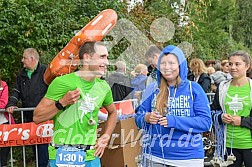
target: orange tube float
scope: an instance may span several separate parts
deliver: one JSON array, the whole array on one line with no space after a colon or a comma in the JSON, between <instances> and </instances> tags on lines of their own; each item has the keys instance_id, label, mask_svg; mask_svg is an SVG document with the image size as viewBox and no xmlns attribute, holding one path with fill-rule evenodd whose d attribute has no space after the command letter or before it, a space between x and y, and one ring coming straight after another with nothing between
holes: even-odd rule
<instances>
[{"instance_id":1,"label":"orange tube float","mask_svg":"<svg viewBox=\"0 0 252 167\"><path fill-rule=\"evenodd\" d=\"M80 64L78 52L82 44L87 41L101 41L106 35L115 25L117 21L117 14L114 10L110 9L108 9L101 12L91 21L76 34L69 42L56 56L51 62L48 66L44 74L44 79L45 83L49 85L53 80L55 77L70 73L74 71L78 66Z\"/></svg>"}]
</instances>

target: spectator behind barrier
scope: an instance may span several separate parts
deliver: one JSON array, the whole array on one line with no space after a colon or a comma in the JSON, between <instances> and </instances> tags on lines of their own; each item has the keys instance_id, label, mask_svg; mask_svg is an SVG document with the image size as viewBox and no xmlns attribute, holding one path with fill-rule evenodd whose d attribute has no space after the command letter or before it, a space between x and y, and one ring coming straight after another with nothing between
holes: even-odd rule
<instances>
[{"instance_id":1,"label":"spectator behind barrier","mask_svg":"<svg viewBox=\"0 0 252 167\"><path fill-rule=\"evenodd\" d=\"M145 91L146 86L146 82L147 78L148 70L147 66L143 64L139 64L135 67L134 74L135 72L135 77L131 79L131 85L133 89L134 89L132 94L134 99L136 99L140 100L141 98L141 94L144 89Z\"/></svg>"},{"instance_id":2,"label":"spectator behind barrier","mask_svg":"<svg viewBox=\"0 0 252 167\"><path fill-rule=\"evenodd\" d=\"M149 63L152 68L152 70L149 74L148 79L147 77L146 87L150 84L156 81L157 81L157 77L156 75L158 60L159 56L161 52L161 48L159 48L159 47L155 45L151 45L145 54L145 58L147 59Z\"/></svg>"},{"instance_id":3,"label":"spectator behind barrier","mask_svg":"<svg viewBox=\"0 0 252 167\"><path fill-rule=\"evenodd\" d=\"M213 66L217 63L216 62L215 60L207 60L205 63L205 67L215 67Z\"/></svg>"},{"instance_id":4,"label":"spectator behind barrier","mask_svg":"<svg viewBox=\"0 0 252 167\"><path fill-rule=\"evenodd\" d=\"M193 72L194 76L193 81L194 81L200 84L203 89L205 93L210 93L211 91L211 80L209 76L206 72L206 68L202 60L197 58L195 58L190 61L190 65L189 66L191 71Z\"/></svg>"},{"instance_id":5,"label":"spectator behind barrier","mask_svg":"<svg viewBox=\"0 0 252 167\"><path fill-rule=\"evenodd\" d=\"M133 89L131 87L130 79L126 74L126 63L122 61L117 61L116 64L116 72L108 76L108 78L106 78L106 80L110 86L112 91L114 101L119 101L126 100L131 98L131 96L130 96Z\"/></svg>"},{"instance_id":6,"label":"spectator behind barrier","mask_svg":"<svg viewBox=\"0 0 252 167\"><path fill-rule=\"evenodd\" d=\"M232 77L229 72L229 61L227 60L222 60L221 65L221 69L223 73L224 73L226 78L229 79L233 78Z\"/></svg>"},{"instance_id":7,"label":"spectator behind barrier","mask_svg":"<svg viewBox=\"0 0 252 167\"><path fill-rule=\"evenodd\" d=\"M5 81L1 80L1 74L0 77L0 109L5 109L6 106L8 102L8 86ZM8 156L10 151L10 147L3 147L1 148L0 149L0 166L3 167L7 167L8 163ZM13 118L12 115L11 116L10 114L11 118L9 118L9 115L6 111L5 113L1 112L0 113L0 124L9 124L9 119L13 125L13 123L15 123Z\"/></svg>"},{"instance_id":8,"label":"spectator behind barrier","mask_svg":"<svg viewBox=\"0 0 252 167\"><path fill-rule=\"evenodd\" d=\"M216 63L214 67L216 71L216 72L210 75L211 81L211 88L212 92L216 92L216 90L220 82L227 80L227 75L223 72L221 70L221 65L220 63Z\"/></svg>"},{"instance_id":9,"label":"spectator behind barrier","mask_svg":"<svg viewBox=\"0 0 252 167\"><path fill-rule=\"evenodd\" d=\"M207 74L210 75L214 73L215 73L215 71L214 67L207 67L206 70Z\"/></svg>"},{"instance_id":10,"label":"spectator behind barrier","mask_svg":"<svg viewBox=\"0 0 252 167\"><path fill-rule=\"evenodd\" d=\"M22 107L26 107L27 108L32 107L36 107L42 98L45 94L47 90L47 86L43 78L46 67L45 65L40 63L39 60L39 55L36 49L32 48L29 48L24 50L22 61L23 65L23 67L20 72L17 76L12 95L9 97L9 101L7 105L6 111L12 114L17 106L18 101L21 100L22 104ZM38 152L38 163L39 167L47 167L48 161L48 144L39 144L38 146L37 144ZM24 114L24 122L33 122L33 111L25 111ZM33 158L35 158L36 153L35 146L32 146L33 152Z\"/></svg>"}]
</instances>

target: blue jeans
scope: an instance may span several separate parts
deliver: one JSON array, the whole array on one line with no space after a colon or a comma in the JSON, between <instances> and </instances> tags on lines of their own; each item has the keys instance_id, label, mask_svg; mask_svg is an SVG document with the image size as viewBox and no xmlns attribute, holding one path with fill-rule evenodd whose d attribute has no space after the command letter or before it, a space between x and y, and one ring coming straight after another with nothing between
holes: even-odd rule
<instances>
[{"instance_id":1,"label":"blue jeans","mask_svg":"<svg viewBox=\"0 0 252 167\"><path fill-rule=\"evenodd\" d=\"M85 161L85 167L101 167L100 160L101 159L97 157L96 159L89 161ZM57 167L56 162L56 160L50 160L50 167Z\"/></svg>"}]
</instances>

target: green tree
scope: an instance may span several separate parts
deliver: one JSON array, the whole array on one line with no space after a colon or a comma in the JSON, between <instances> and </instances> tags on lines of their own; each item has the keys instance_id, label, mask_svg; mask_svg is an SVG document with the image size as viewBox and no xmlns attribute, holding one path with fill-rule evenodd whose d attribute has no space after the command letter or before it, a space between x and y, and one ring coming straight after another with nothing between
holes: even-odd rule
<instances>
[{"instance_id":1,"label":"green tree","mask_svg":"<svg viewBox=\"0 0 252 167\"><path fill-rule=\"evenodd\" d=\"M119 17L123 15L123 3L107 0L88 1L78 0L71 0L67 1L61 0L54 1L48 0L36 0L32 1L28 0L0 0L0 54L1 70L2 76L9 84L13 82L17 73L22 66L21 61L23 50L28 47L35 47L40 53L42 62L48 64L56 55L68 42L75 34L75 31L81 29L101 11L108 8L113 9L118 12Z\"/></svg>"},{"instance_id":2,"label":"green tree","mask_svg":"<svg viewBox=\"0 0 252 167\"><path fill-rule=\"evenodd\" d=\"M252 10L251 12L252 5L252 1L248 0L242 0L244 1L238 0L236 0L237 15L236 16L235 24L232 25L232 35L236 42L237 41L238 43L242 43L251 50L252 46L252 28L251 30L252 24Z\"/></svg>"},{"instance_id":3,"label":"green tree","mask_svg":"<svg viewBox=\"0 0 252 167\"><path fill-rule=\"evenodd\" d=\"M197 2L193 1L189 3L188 10L191 19L191 23L190 27L192 35L192 42L195 47L195 52L198 57L204 60L211 59L220 59L228 54L230 50L230 45L235 43L229 42L233 40L231 39L229 32L229 26L233 24L234 22L235 11L234 0L229 1L219 0L202 0Z\"/></svg>"},{"instance_id":4,"label":"green tree","mask_svg":"<svg viewBox=\"0 0 252 167\"><path fill-rule=\"evenodd\" d=\"M55 1L45 0L36 0L32 1L26 0L0 0L0 52L1 72L4 79L9 83L13 83L16 74L22 65L20 61L22 56L23 50L28 47L33 47L38 49L43 63L49 63L56 55L68 42L73 37L76 30L79 30L98 14L102 10L110 8L115 10L119 17L118 19L124 18L130 21L151 41L156 45L165 46L169 44L173 44L177 45L184 41L193 44L194 50L192 56L196 56L204 60L213 59L221 59L231 52L240 49L247 50L251 48L251 13L250 8L252 4L249 0L242 1L240 0L232 0L228 1L222 0L200 0L186 1L185 6L181 5L180 0L144 0L143 3L138 5L128 13L127 8L127 1L119 2L121 1L99 0L95 1L87 0L71 0L67 1L59 0ZM156 41L151 35L150 30L150 26L155 19L164 17L167 18L174 24L175 32L170 40L165 42ZM116 59L130 44L127 40L123 39L110 51L110 59ZM189 18L181 17L175 9L175 4L178 4L179 9ZM113 39L108 36L104 39L109 41ZM186 23L182 27L181 22ZM126 59L133 59L129 57ZM143 54L137 56L143 56Z\"/></svg>"}]
</instances>

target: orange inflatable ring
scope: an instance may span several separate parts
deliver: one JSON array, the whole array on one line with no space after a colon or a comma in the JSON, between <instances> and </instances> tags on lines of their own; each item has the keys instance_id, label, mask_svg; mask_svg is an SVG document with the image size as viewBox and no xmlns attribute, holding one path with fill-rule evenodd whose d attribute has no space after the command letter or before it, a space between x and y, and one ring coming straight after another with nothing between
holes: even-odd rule
<instances>
[{"instance_id":1,"label":"orange inflatable ring","mask_svg":"<svg viewBox=\"0 0 252 167\"><path fill-rule=\"evenodd\" d=\"M79 63L79 58L78 53L81 46L84 42L89 41L101 41L106 34L114 27L117 21L117 14L114 10L110 9L108 9L101 12L91 21L76 34L69 42L56 56L51 62L48 66L44 74L44 79L45 83L49 85L55 77L70 73L74 71L78 67Z\"/></svg>"}]
</instances>

